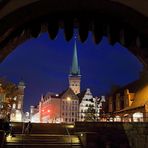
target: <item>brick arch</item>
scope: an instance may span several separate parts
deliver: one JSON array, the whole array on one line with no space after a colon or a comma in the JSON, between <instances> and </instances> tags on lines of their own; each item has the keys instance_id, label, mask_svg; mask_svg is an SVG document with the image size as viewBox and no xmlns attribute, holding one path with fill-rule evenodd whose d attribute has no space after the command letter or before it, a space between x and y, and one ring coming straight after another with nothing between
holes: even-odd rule
<instances>
[{"instance_id":1,"label":"brick arch","mask_svg":"<svg viewBox=\"0 0 148 148\"><path fill-rule=\"evenodd\" d=\"M72 38L73 34L73 28L78 28L79 32L79 37L82 43L87 39L88 31L92 31L94 40L95 43L99 43L103 35L108 36L111 44L118 42L122 43L125 46L147 66L148 62L148 54L147 50L146 50L148 46L147 42L148 38L148 21L147 17L143 14L126 5L117 3L117 2L92 0L85 1L81 0L69 1L65 0L61 1L53 0L55 1L43 0L33 0L25 3L25 0L20 1L23 3L16 3L15 7L13 4L17 0L12 1L6 0L5 3L0 4L0 59L1 61L10 53L20 44L24 42L28 39L32 37L37 38L40 32L44 32L48 31L50 39L54 39L56 37L59 28L64 28L65 38L68 42ZM7 11L3 11L8 7Z\"/></svg>"}]
</instances>

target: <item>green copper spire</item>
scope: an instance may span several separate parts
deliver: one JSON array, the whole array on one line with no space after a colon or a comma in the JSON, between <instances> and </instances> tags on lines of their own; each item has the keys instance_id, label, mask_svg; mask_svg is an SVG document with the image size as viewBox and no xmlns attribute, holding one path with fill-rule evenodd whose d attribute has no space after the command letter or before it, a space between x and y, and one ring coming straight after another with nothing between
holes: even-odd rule
<instances>
[{"instance_id":1,"label":"green copper spire","mask_svg":"<svg viewBox=\"0 0 148 148\"><path fill-rule=\"evenodd\" d=\"M78 66L78 62L77 53L77 49L76 40L74 46L74 51L72 63L72 66L71 70L70 75L80 75L80 70Z\"/></svg>"}]
</instances>

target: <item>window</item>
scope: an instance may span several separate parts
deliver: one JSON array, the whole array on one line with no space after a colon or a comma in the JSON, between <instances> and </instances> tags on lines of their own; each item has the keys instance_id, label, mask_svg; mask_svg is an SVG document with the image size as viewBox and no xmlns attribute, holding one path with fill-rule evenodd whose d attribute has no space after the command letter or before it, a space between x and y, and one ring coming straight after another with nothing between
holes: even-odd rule
<instances>
[{"instance_id":1,"label":"window","mask_svg":"<svg viewBox=\"0 0 148 148\"><path fill-rule=\"evenodd\" d=\"M19 101L18 108L19 109L21 109L21 103Z\"/></svg>"},{"instance_id":2,"label":"window","mask_svg":"<svg viewBox=\"0 0 148 148\"><path fill-rule=\"evenodd\" d=\"M62 108L64 111L65 108L63 104Z\"/></svg>"},{"instance_id":3,"label":"window","mask_svg":"<svg viewBox=\"0 0 148 148\"><path fill-rule=\"evenodd\" d=\"M15 110L16 106L15 102L12 106L13 110L14 108Z\"/></svg>"}]
</instances>

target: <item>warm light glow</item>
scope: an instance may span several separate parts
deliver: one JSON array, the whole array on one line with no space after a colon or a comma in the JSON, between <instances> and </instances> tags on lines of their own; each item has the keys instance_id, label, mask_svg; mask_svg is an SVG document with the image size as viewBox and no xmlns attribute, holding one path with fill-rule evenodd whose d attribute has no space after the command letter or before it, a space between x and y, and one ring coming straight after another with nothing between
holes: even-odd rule
<instances>
[{"instance_id":1,"label":"warm light glow","mask_svg":"<svg viewBox=\"0 0 148 148\"><path fill-rule=\"evenodd\" d=\"M71 141L74 143L79 143L80 141L79 142L79 138L75 137L72 137Z\"/></svg>"},{"instance_id":2,"label":"warm light glow","mask_svg":"<svg viewBox=\"0 0 148 148\"><path fill-rule=\"evenodd\" d=\"M74 125L66 125L67 128L74 128Z\"/></svg>"},{"instance_id":3,"label":"warm light glow","mask_svg":"<svg viewBox=\"0 0 148 148\"><path fill-rule=\"evenodd\" d=\"M47 111L50 112L50 110Z\"/></svg>"},{"instance_id":4,"label":"warm light glow","mask_svg":"<svg viewBox=\"0 0 148 148\"><path fill-rule=\"evenodd\" d=\"M121 122L121 117L120 116L116 116L114 119L114 121L119 122Z\"/></svg>"},{"instance_id":5,"label":"warm light glow","mask_svg":"<svg viewBox=\"0 0 148 148\"><path fill-rule=\"evenodd\" d=\"M83 135L81 132L80 136L82 137Z\"/></svg>"},{"instance_id":6,"label":"warm light glow","mask_svg":"<svg viewBox=\"0 0 148 148\"><path fill-rule=\"evenodd\" d=\"M6 141L9 142L12 140L12 137L10 133L6 138Z\"/></svg>"},{"instance_id":7,"label":"warm light glow","mask_svg":"<svg viewBox=\"0 0 148 148\"><path fill-rule=\"evenodd\" d=\"M71 101L71 98L69 97L67 97L67 101Z\"/></svg>"},{"instance_id":8,"label":"warm light glow","mask_svg":"<svg viewBox=\"0 0 148 148\"><path fill-rule=\"evenodd\" d=\"M136 122L143 122L143 113L139 112L137 112L133 114L133 121Z\"/></svg>"},{"instance_id":9,"label":"warm light glow","mask_svg":"<svg viewBox=\"0 0 148 148\"><path fill-rule=\"evenodd\" d=\"M22 120L22 115L20 110L16 110L16 112L15 117L13 121L17 122L21 122Z\"/></svg>"},{"instance_id":10,"label":"warm light glow","mask_svg":"<svg viewBox=\"0 0 148 148\"><path fill-rule=\"evenodd\" d=\"M44 112L44 109L41 111Z\"/></svg>"}]
</instances>

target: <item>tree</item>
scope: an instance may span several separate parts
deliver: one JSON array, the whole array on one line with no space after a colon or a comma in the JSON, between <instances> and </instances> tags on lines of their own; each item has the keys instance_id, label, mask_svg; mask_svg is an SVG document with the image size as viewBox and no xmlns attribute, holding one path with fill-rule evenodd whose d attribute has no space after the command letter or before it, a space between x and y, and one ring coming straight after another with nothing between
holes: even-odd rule
<instances>
[{"instance_id":1,"label":"tree","mask_svg":"<svg viewBox=\"0 0 148 148\"><path fill-rule=\"evenodd\" d=\"M4 78L0 78L0 90L1 88L0 96L1 94L0 99L0 114L1 118L9 118L7 119L11 118L9 117L10 115L13 103L15 103L14 97L17 95L17 88L15 84L9 81L8 81Z\"/></svg>"},{"instance_id":2,"label":"tree","mask_svg":"<svg viewBox=\"0 0 148 148\"><path fill-rule=\"evenodd\" d=\"M17 95L17 86L13 83L9 81L4 78L0 78L0 82L1 86L5 91L6 95L6 99L7 98L11 97L12 98Z\"/></svg>"},{"instance_id":3,"label":"tree","mask_svg":"<svg viewBox=\"0 0 148 148\"><path fill-rule=\"evenodd\" d=\"M85 117L84 121L91 122L95 121L96 119L95 110L93 105L89 105L89 106L85 113L85 115L84 119Z\"/></svg>"}]
</instances>

